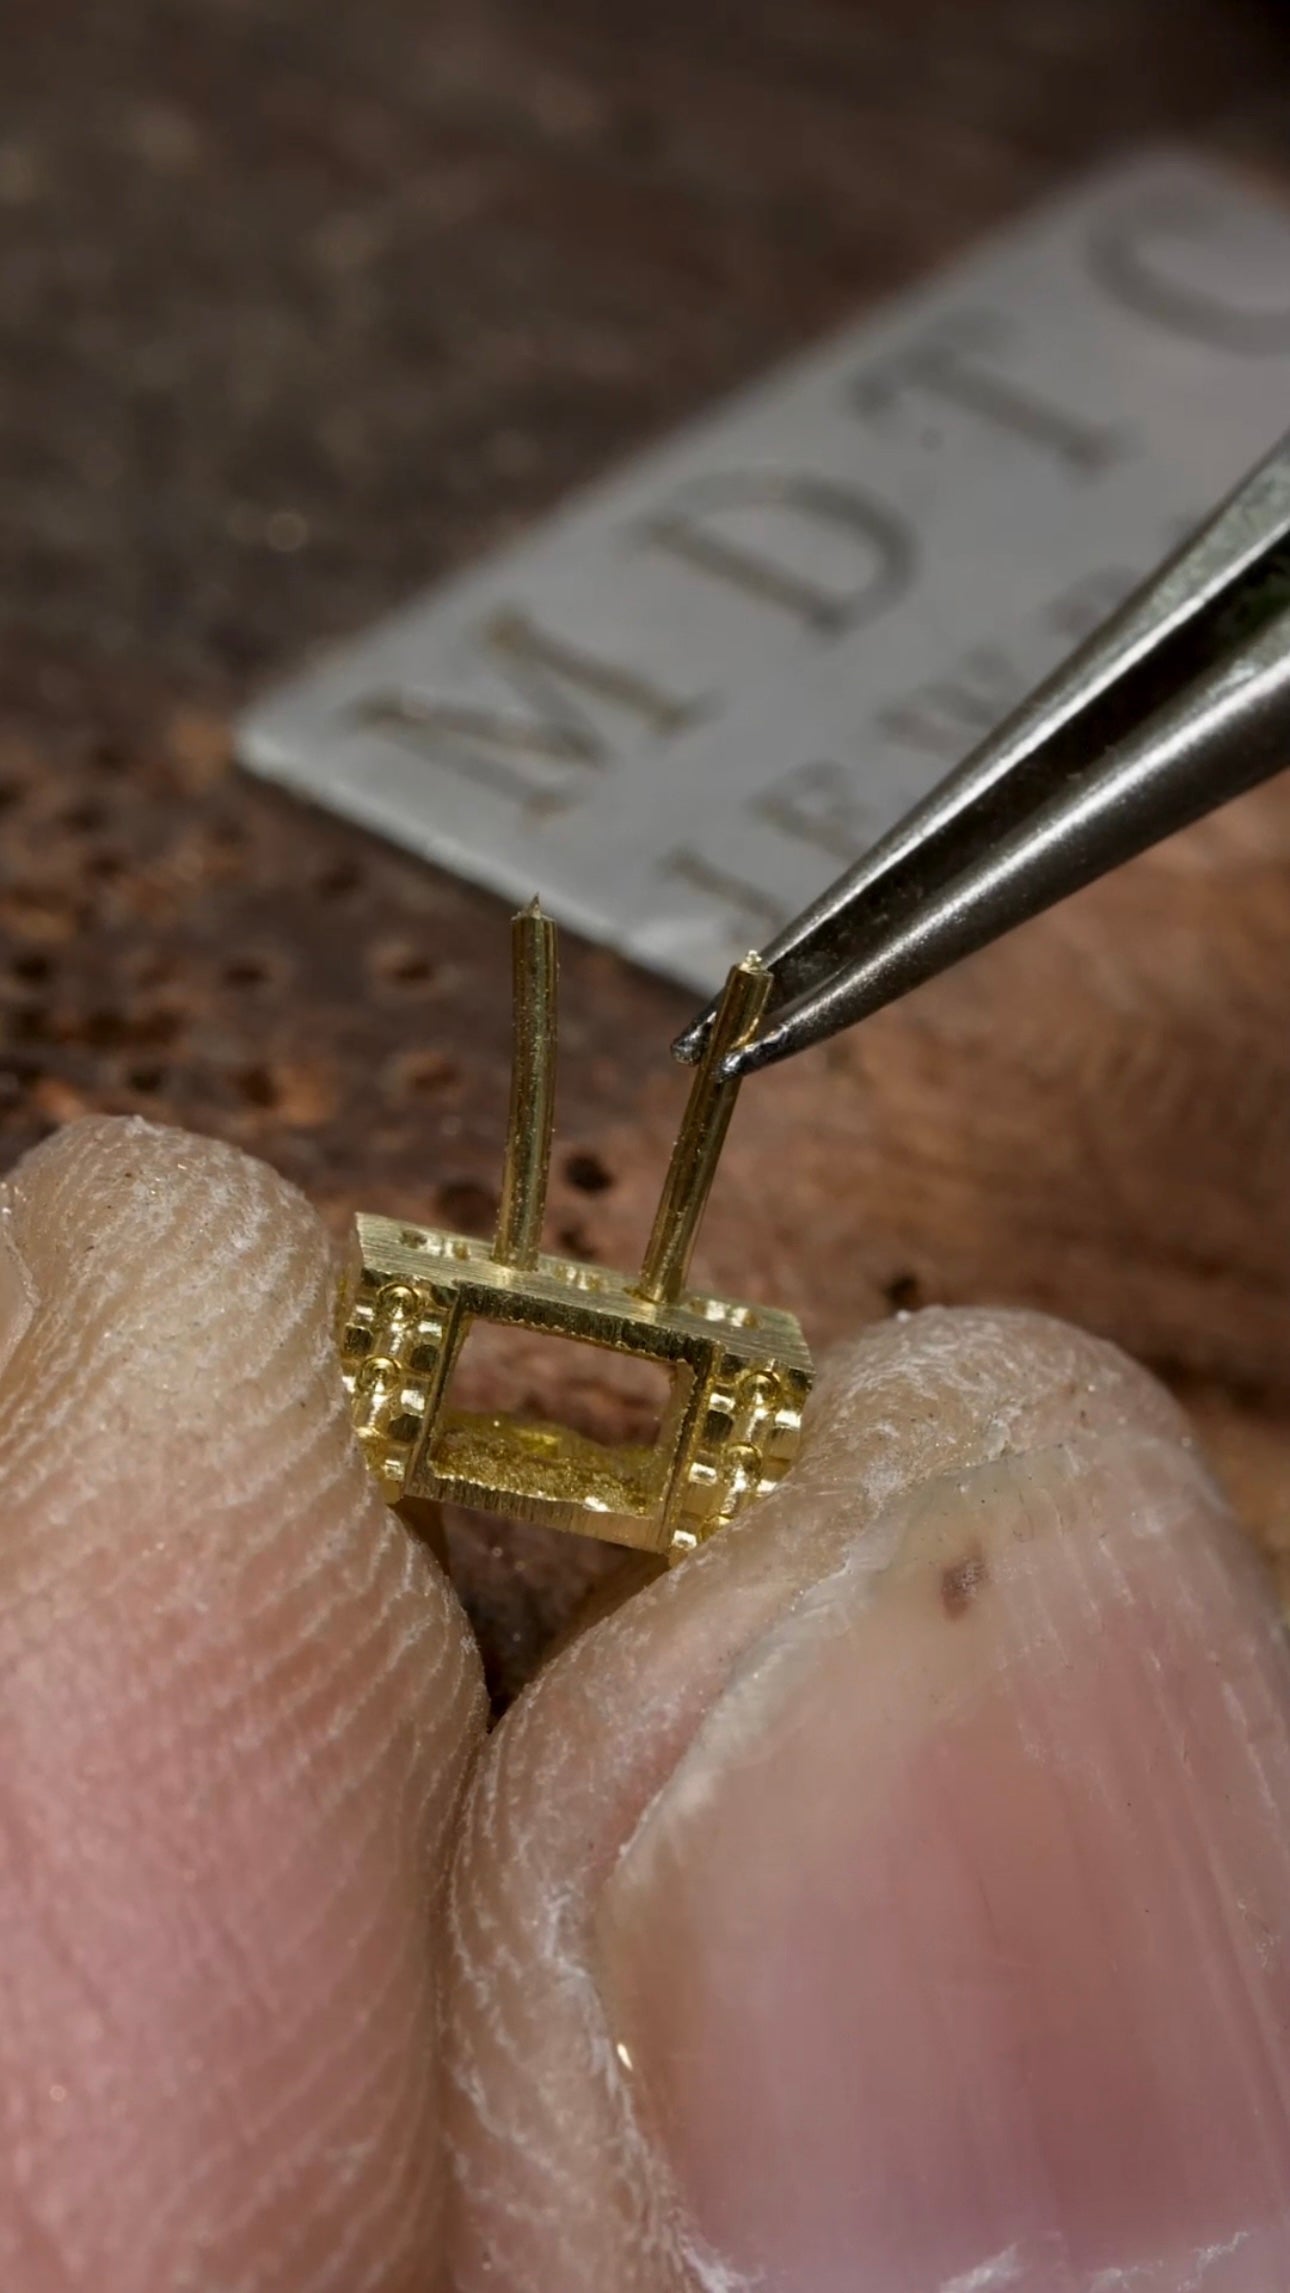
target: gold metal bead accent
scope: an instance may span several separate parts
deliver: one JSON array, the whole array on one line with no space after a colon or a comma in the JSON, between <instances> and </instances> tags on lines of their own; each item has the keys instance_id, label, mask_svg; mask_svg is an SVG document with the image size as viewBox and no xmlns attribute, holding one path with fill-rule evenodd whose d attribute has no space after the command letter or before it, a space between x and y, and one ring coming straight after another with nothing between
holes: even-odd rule
<instances>
[{"instance_id":1,"label":"gold metal bead accent","mask_svg":"<svg viewBox=\"0 0 1290 2293\"><path fill-rule=\"evenodd\" d=\"M340 1349L356 1428L370 1464L390 1504L446 1501L577 1532L678 1560L782 1478L795 1457L813 1366L797 1321L777 1309L691 1293L684 1287L690 1256L739 1087L720 1075L722 1059L754 1031L769 992L770 976L754 955L734 967L682 1119L641 1272L635 1278L539 1250L553 1127L557 964L555 928L534 903L513 925L515 1048L501 1206L494 1243L360 1214L340 1300ZM468 1330L483 1322L569 1339L660 1365L669 1375L669 1398L654 1442L609 1446L558 1424L460 1409L449 1390Z\"/></svg>"}]
</instances>

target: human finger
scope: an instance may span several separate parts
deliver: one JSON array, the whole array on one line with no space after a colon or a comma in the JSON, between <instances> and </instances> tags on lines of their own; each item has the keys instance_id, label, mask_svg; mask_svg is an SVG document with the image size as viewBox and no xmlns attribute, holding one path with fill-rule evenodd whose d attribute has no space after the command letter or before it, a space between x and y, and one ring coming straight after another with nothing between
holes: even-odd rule
<instances>
[{"instance_id":1,"label":"human finger","mask_svg":"<svg viewBox=\"0 0 1290 2293\"><path fill-rule=\"evenodd\" d=\"M0 1705L0 2095L0 2282L28 2292L171 2293L180 2285L397 2293L433 2282L439 2235L437 2004L440 1882L459 1785L483 1727L478 1664L461 1615L437 1570L378 1499L350 1434L332 1335L333 1270L323 1229L295 1190L232 1149L138 1122L92 1121L61 1133L12 1174L0 1219Z\"/></svg>"},{"instance_id":2,"label":"human finger","mask_svg":"<svg viewBox=\"0 0 1290 2293\"><path fill-rule=\"evenodd\" d=\"M449 2131L456 2163L449 2249L457 2293L556 2287L568 2293L854 2293L857 2285L894 2293L1263 2293L1290 2273L1290 1670L1274 1605L1167 1395L1111 1348L1032 1315L935 1312L880 1328L838 1357L818 1399L807 1453L780 1493L561 1657L502 1725L475 1779L453 1884Z\"/></svg>"}]
</instances>

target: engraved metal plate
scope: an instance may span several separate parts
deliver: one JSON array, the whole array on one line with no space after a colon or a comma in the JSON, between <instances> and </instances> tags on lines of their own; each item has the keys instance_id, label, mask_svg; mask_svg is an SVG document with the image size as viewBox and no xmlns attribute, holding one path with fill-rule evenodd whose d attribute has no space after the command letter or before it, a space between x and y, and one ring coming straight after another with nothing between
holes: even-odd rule
<instances>
[{"instance_id":1,"label":"engraved metal plate","mask_svg":"<svg viewBox=\"0 0 1290 2293\"><path fill-rule=\"evenodd\" d=\"M694 988L710 989L740 950L763 940L955 763L1269 446L1290 420L1290 211L1248 180L1188 156L1163 153L1110 168L581 497L519 547L425 596L265 700L240 726L241 753L253 768L518 901L536 893L561 920Z\"/></svg>"}]
</instances>

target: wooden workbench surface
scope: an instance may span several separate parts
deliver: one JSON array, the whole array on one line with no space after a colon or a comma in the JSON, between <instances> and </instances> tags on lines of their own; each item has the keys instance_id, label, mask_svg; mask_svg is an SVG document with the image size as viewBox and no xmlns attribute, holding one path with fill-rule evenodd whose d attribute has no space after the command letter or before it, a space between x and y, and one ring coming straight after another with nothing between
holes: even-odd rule
<instances>
[{"instance_id":1,"label":"wooden workbench surface","mask_svg":"<svg viewBox=\"0 0 1290 2293\"><path fill-rule=\"evenodd\" d=\"M0 486L0 989L5 1009L0 1105L6 1159L81 1110L140 1111L239 1140L299 1181L338 1229L356 1203L484 1230L492 1217L505 1098L508 975L502 910L490 899L230 772L229 713L270 674L515 530L637 443L1018 210L1079 165L1144 139L1187 133L1260 171L1278 168L1287 47L1276 9L1245 0L974 0L787 0L607 10L584 0L339 0L52 5L11 12L0 135ZM819 1344L872 1316L927 1300L1008 1299L1061 1312L1116 1337L1184 1390L1250 1518L1290 1540L1290 1030L1290 791L1274 788L1163 850L744 1100L697 1272L793 1304ZM639 1249L683 1085L665 1049L683 999L600 951L567 943L555 1235L563 1248L630 1263ZM453 1548L499 1690L515 1686L604 1564L595 1547L459 1521ZM559 1397L590 1429L613 1430L622 1400L593 1382ZM518 1362L505 1395L554 1399L546 1361Z\"/></svg>"}]
</instances>

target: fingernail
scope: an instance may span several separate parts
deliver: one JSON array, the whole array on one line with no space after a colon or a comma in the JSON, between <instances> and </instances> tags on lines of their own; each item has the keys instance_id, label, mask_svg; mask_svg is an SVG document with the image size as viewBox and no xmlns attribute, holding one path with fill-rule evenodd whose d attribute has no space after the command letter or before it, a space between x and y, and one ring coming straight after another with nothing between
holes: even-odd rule
<instances>
[{"instance_id":1,"label":"fingernail","mask_svg":"<svg viewBox=\"0 0 1290 2293\"><path fill-rule=\"evenodd\" d=\"M1257 2293L1290 2280L1290 1683L1282 1634L1263 1579L1188 1449L1154 1430L1082 1432L1068 1403L1065 1439L938 1477L896 1498L859 1559L843 1563L747 1654L633 1835L600 1895L596 1946L614 2042L643 2128L664 2156L699 2273L777 2293L1111 2293Z\"/></svg>"},{"instance_id":2,"label":"fingernail","mask_svg":"<svg viewBox=\"0 0 1290 2293\"><path fill-rule=\"evenodd\" d=\"M34 1279L12 1232L12 1211L8 1201L0 1200L0 1374L4 1370L29 1327L38 1301Z\"/></svg>"}]
</instances>

